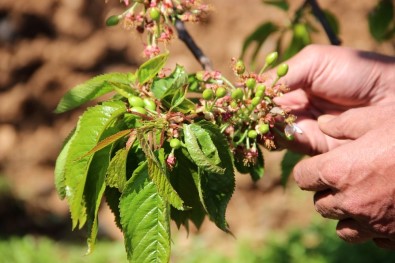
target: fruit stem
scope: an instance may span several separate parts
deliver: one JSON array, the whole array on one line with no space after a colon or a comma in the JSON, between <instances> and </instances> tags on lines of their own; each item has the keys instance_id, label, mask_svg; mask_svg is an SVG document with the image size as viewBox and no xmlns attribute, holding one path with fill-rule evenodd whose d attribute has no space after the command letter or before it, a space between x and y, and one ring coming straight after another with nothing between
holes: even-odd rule
<instances>
[{"instance_id":1,"label":"fruit stem","mask_svg":"<svg viewBox=\"0 0 395 263\"><path fill-rule=\"evenodd\" d=\"M236 88L230 81L223 76L221 76L221 80L222 80L233 90L237 89Z\"/></svg>"}]
</instances>

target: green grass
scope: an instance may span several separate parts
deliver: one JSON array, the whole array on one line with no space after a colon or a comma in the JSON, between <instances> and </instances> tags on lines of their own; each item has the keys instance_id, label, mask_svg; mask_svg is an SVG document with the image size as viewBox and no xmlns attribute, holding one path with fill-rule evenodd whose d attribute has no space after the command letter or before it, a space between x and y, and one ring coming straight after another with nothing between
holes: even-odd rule
<instances>
[{"instance_id":1,"label":"green grass","mask_svg":"<svg viewBox=\"0 0 395 263\"><path fill-rule=\"evenodd\" d=\"M335 222L321 220L307 229L296 229L285 232L271 234L269 239L261 244L254 244L249 240L234 240L237 244L237 250L231 257L220 252L214 247L210 247L201 240L198 235L191 236L193 244L191 249L187 251L177 246L177 242L173 245L172 262L193 263L237 263L241 262L246 263L336 263L368 263L375 262L380 263L395 262L395 253L377 248L371 243L356 245L347 244L339 239L334 232ZM73 244L54 241L43 237L37 238L30 236L18 237L0 241L0 263L50 263L54 262L71 263L110 263L114 262L120 263L127 262L123 244L119 242L100 241L91 255L84 256L86 249L85 244Z\"/></svg>"}]
</instances>

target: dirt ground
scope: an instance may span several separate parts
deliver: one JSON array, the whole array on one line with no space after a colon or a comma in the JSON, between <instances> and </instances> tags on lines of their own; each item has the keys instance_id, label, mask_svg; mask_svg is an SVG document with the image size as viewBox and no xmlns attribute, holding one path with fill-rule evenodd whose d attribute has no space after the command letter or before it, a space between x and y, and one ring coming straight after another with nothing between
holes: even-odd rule
<instances>
[{"instance_id":1,"label":"dirt ground","mask_svg":"<svg viewBox=\"0 0 395 263\"><path fill-rule=\"evenodd\" d=\"M91 1L75 0L44 0L36 1L14 0L0 0L0 182L8 183L12 198L0 198L0 234L22 234L31 231L40 233L57 232L57 236L69 231L67 205L59 200L54 190L53 175L54 164L63 140L74 126L79 115L83 109L78 109L70 113L55 115L53 111L62 95L71 87L95 75L112 71L132 71L143 61L140 38L119 28L107 28L103 26L106 17L117 12L115 0L107 4L102 0ZM267 175L258 185L253 185L248 178L239 175L237 189L228 211L229 222L235 235L261 238L272 229L278 229L297 222L307 224L313 209L310 203L310 195L297 193L292 195L278 187L279 177L278 161L282 153L266 153ZM262 23L269 20L279 23L287 23L287 17L276 9L262 5L261 0L211 0L214 10L205 23L197 25L188 25L190 32L213 63L215 68L230 75L229 60L240 55L243 39ZM366 15L376 1L368 0L358 1L320 0L322 7L330 9L340 19L342 45L361 49L375 51L391 55L395 54L395 43L378 44L369 37ZM170 66L177 63L185 66L190 71L200 70L199 65L180 41L175 40L169 48L171 52ZM102 230L113 238L119 238L119 234L113 227L107 211L102 211ZM201 234L215 244L217 240L229 239L206 223ZM270 38L261 51L261 57L273 50L275 44ZM313 39L317 43L328 44L324 35L316 34ZM303 1L292 1L291 6L294 10Z\"/></svg>"}]
</instances>

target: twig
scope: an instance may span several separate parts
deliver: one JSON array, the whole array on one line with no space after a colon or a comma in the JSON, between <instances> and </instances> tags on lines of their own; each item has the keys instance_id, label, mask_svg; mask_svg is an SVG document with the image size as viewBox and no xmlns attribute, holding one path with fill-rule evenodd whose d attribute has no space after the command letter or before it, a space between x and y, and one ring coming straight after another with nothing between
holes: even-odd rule
<instances>
[{"instance_id":1,"label":"twig","mask_svg":"<svg viewBox=\"0 0 395 263\"><path fill-rule=\"evenodd\" d=\"M197 45L185 27L184 23L180 20L176 19L175 23L175 27L177 31L179 39L181 39L199 62L203 68L203 69L208 70L212 70L212 65L210 60L202 51Z\"/></svg>"},{"instance_id":2,"label":"twig","mask_svg":"<svg viewBox=\"0 0 395 263\"><path fill-rule=\"evenodd\" d=\"M316 0L306 0L310 5L312 9L312 11L315 17L319 20L325 31L331 44L334 45L340 45L341 41L337 36L331 27L327 19L326 18L324 13Z\"/></svg>"}]
</instances>

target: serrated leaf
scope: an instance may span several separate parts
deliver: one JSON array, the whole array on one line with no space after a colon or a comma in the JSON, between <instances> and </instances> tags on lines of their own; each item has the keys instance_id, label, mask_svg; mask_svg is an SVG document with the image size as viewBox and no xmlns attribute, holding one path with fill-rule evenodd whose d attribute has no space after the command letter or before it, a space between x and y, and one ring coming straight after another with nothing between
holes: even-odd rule
<instances>
[{"instance_id":1,"label":"serrated leaf","mask_svg":"<svg viewBox=\"0 0 395 263\"><path fill-rule=\"evenodd\" d=\"M81 154L90 150L98 143L103 133L115 119L126 111L126 107L123 103L118 101L119 102L106 102L101 105L89 108L80 118L67 155L64 174L66 189L66 195L70 208L73 225L74 229L79 222L82 228L86 218L86 209L83 198L83 193L85 185L89 166L93 156L86 156L80 159L76 160Z\"/></svg>"},{"instance_id":2,"label":"serrated leaf","mask_svg":"<svg viewBox=\"0 0 395 263\"><path fill-rule=\"evenodd\" d=\"M114 86L110 83L117 83L127 85L129 85L131 77L131 73L111 73L107 74L100 75L74 87L65 94L55 109L55 113L62 113L68 111L77 107L87 102L97 98L101 96L114 90Z\"/></svg>"},{"instance_id":3,"label":"serrated leaf","mask_svg":"<svg viewBox=\"0 0 395 263\"><path fill-rule=\"evenodd\" d=\"M278 28L278 26L270 22L266 22L258 27L254 32L247 37L244 41L242 49L241 58L243 59L248 48L255 42L255 48L252 55L252 63L254 63L260 50L262 46L266 40L272 33L277 32Z\"/></svg>"},{"instance_id":4,"label":"serrated leaf","mask_svg":"<svg viewBox=\"0 0 395 263\"><path fill-rule=\"evenodd\" d=\"M60 153L57 158L55 168L54 174L55 176L55 185L57 192L62 200L66 197L66 187L64 174L67 156L70 148L72 138L75 133L75 129L73 129L70 133L65 140Z\"/></svg>"},{"instance_id":5,"label":"serrated leaf","mask_svg":"<svg viewBox=\"0 0 395 263\"><path fill-rule=\"evenodd\" d=\"M270 5L276 6L277 7L285 11L288 11L289 9L289 5L287 1L285 0L263 0L263 3Z\"/></svg>"},{"instance_id":6,"label":"serrated leaf","mask_svg":"<svg viewBox=\"0 0 395 263\"><path fill-rule=\"evenodd\" d=\"M214 173L219 174L224 174L224 168L218 166L218 155L211 158L211 156L206 156L205 152L209 151L210 148L217 151L215 146L211 140L211 144L207 141L199 141L200 137L199 138L195 132L199 127L195 124L184 124L183 129L184 135L185 145L190 155L194 162L197 166L205 171Z\"/></svg>"},{"instance_id":7,"label":"serrated leaf","mask_svg":"<svg viewBox=\"0 0 395 263\"><path fill-rule=\"evenodd\" d=\"M218 127L211 123L206 121L200 121L202 122L196 123L208 132L218 152L219 157L221 161L220 166L224 168L224 174L212 173L213 172L200 171L201 188L202 190L205 207L210 218L219 228L226 232L230 232L225 217L226 209L235 188L235 180L232 159L227 139L220 131Z\"/></svg>"},{"instance_id":8,"label":"serrated leaf","mask_svg":"<svg viewBox=\"0 0 395 263\"><path fill-rule=\"evenodd\" d=\"M150 59L144 63L140 66L137 72L137 78L140 84L144 84L149 81L151 80L158 74L165 64L167 60L169 55L168 53L164 53Z\"/></svg>"},{"instance_id":9,"label":"serrated leaf","mask_svg":"<svg viewBox=\"0 0 395 263\"><path fill-rule=\"evenodd\" d=\"M117 227L121 230L122 230L120 215L119 206L121 195L121 194L118 189L113 188L109 187L106 187L104 195L105 195L105 199L107 204L109 207L115 218L115 222Z\"/></svg>"},{"instance_id":10,"label":"serrated leaf","mask_svg":"<svg viewBox=\"0 0 395 263\"><path fill-rule=\"evenodd\" d=\"M87 220L88 242L88 247L87 254L90 254L94 249L94 247L98 230L98 212L105 189L106 188L105 181L107 171L110 161L110 157L112 148L110 144L95 153L90 163L87 177L86 179L84 192L83 194L86 206ZM104 138L114 133L118 130L117 127L112 127L105 130L101 137Z\"/></svg>"},{"instance_id":11,"label":"serrated leaf","mask_svg":"<svg viewBox=\"0 0 395 263\"><path fill-rule=\"evenodd\" d=\"M147 135L144 131L139 131L137 135L141 147L145 154L148 163L148 167L149 175L151 179L156 185L158 189L159 194L168 202L174 207L180 210L184 210L183 200L179 196L172 186L166 174L164 166L164 153L163 149L157 151L158 157L153 153L145 136Z\"/></svg>"},{"instance_id":12,"label":"serrated leaf","mask_svg":"<svg viewBox=\"0 0 395 263\"><path fill-rule=\"evenodd\" d=\"M155 79L152 85L151 90L156 98L161 100L167 96L172 95L180 89L188 84L188 75L186 72L184 67L177 65L176 66L176 67L172 73L167 77L165 78Z\"/></svg>"},{"instance_id":13,"label":"serrated leaf","mask_svg":"<svg viewBox=\"0 0 395 263\"><path fill-rule=\"evenodd\" d=\"M196 165L187 157L188 153L185 149L175 150L175 155L177 162L175 167L170 171L169 171L171 183L184 202L189 209L182 211L175 209L171 209L171 217L176 223L179 228L182 225L184 225L188 231L189 221L190 219L198 229L199 229L204 219L206 214L201 201L197 187L195 183L194 178L198 178L198 169Z\"/></svg>"},{"instance_id":14,"label":"serrated leaf","mask_svg":"<svg viewBox=\"0 0 395 263\"><path fill-rule=\"evenodd\" d=\"M102 140L94 147L89 151L80 157L78 158L82 158L90 155L96 152L113 143L122 138L131 132L130 128L126 130L123 130L116 133L110 136L109 136Z\"/></svg>"},{"instance_id":15,"label":"serrated leaf","mask_svg":"<svg viewBox=\"0 0 395 263\"><path fill-rule=\"evenodd\" d=\"M126 184L127 180L126 169L128 152L129 151L125 148L118 150L113 158L112 158L107 170L106 183L109 187L116 188L121 192L123 192L123 190Z\"/></svg>"},{"instance_id":16,"label":"serrated leaf","mask_svg":"<svg viewBox=\"0 0 395 263\"><path fill-rule=\"evenodd\" d=\"M390 31L390 24L394 25L394 4L392 0L380 0L372 11L368 14L369 29L372 36L378 41L382 41L386 39L389 31Z\"/></svg>"},{"instance_id":17,"label":"serrated leaf","mask_svg":"<svg viewBox=\"0 0 395 263\"><path fill-rule=\"evenodd\" d=\"M305 155L297 153L287 150L282 160L281 165L281 181L283 186L285 186L292 171L294 167L304 156Z\"/></svg>"},{"instance_id":18,"label":"serrated leaf","mask_svg":"<svg viewBox=\"0 0 395 263\"><path fill-rule=\"evenodd\" d=\"M150 263L154 262L159 263L163 262L166 263L170 261L170 246L169 205L159 194L156 185L149 179L147 161L138 167L135 171L131 179L129 180L121 197L120 206L121 223L125 241L125 245L129 262Z\"/></svg>"}]
</instances>

